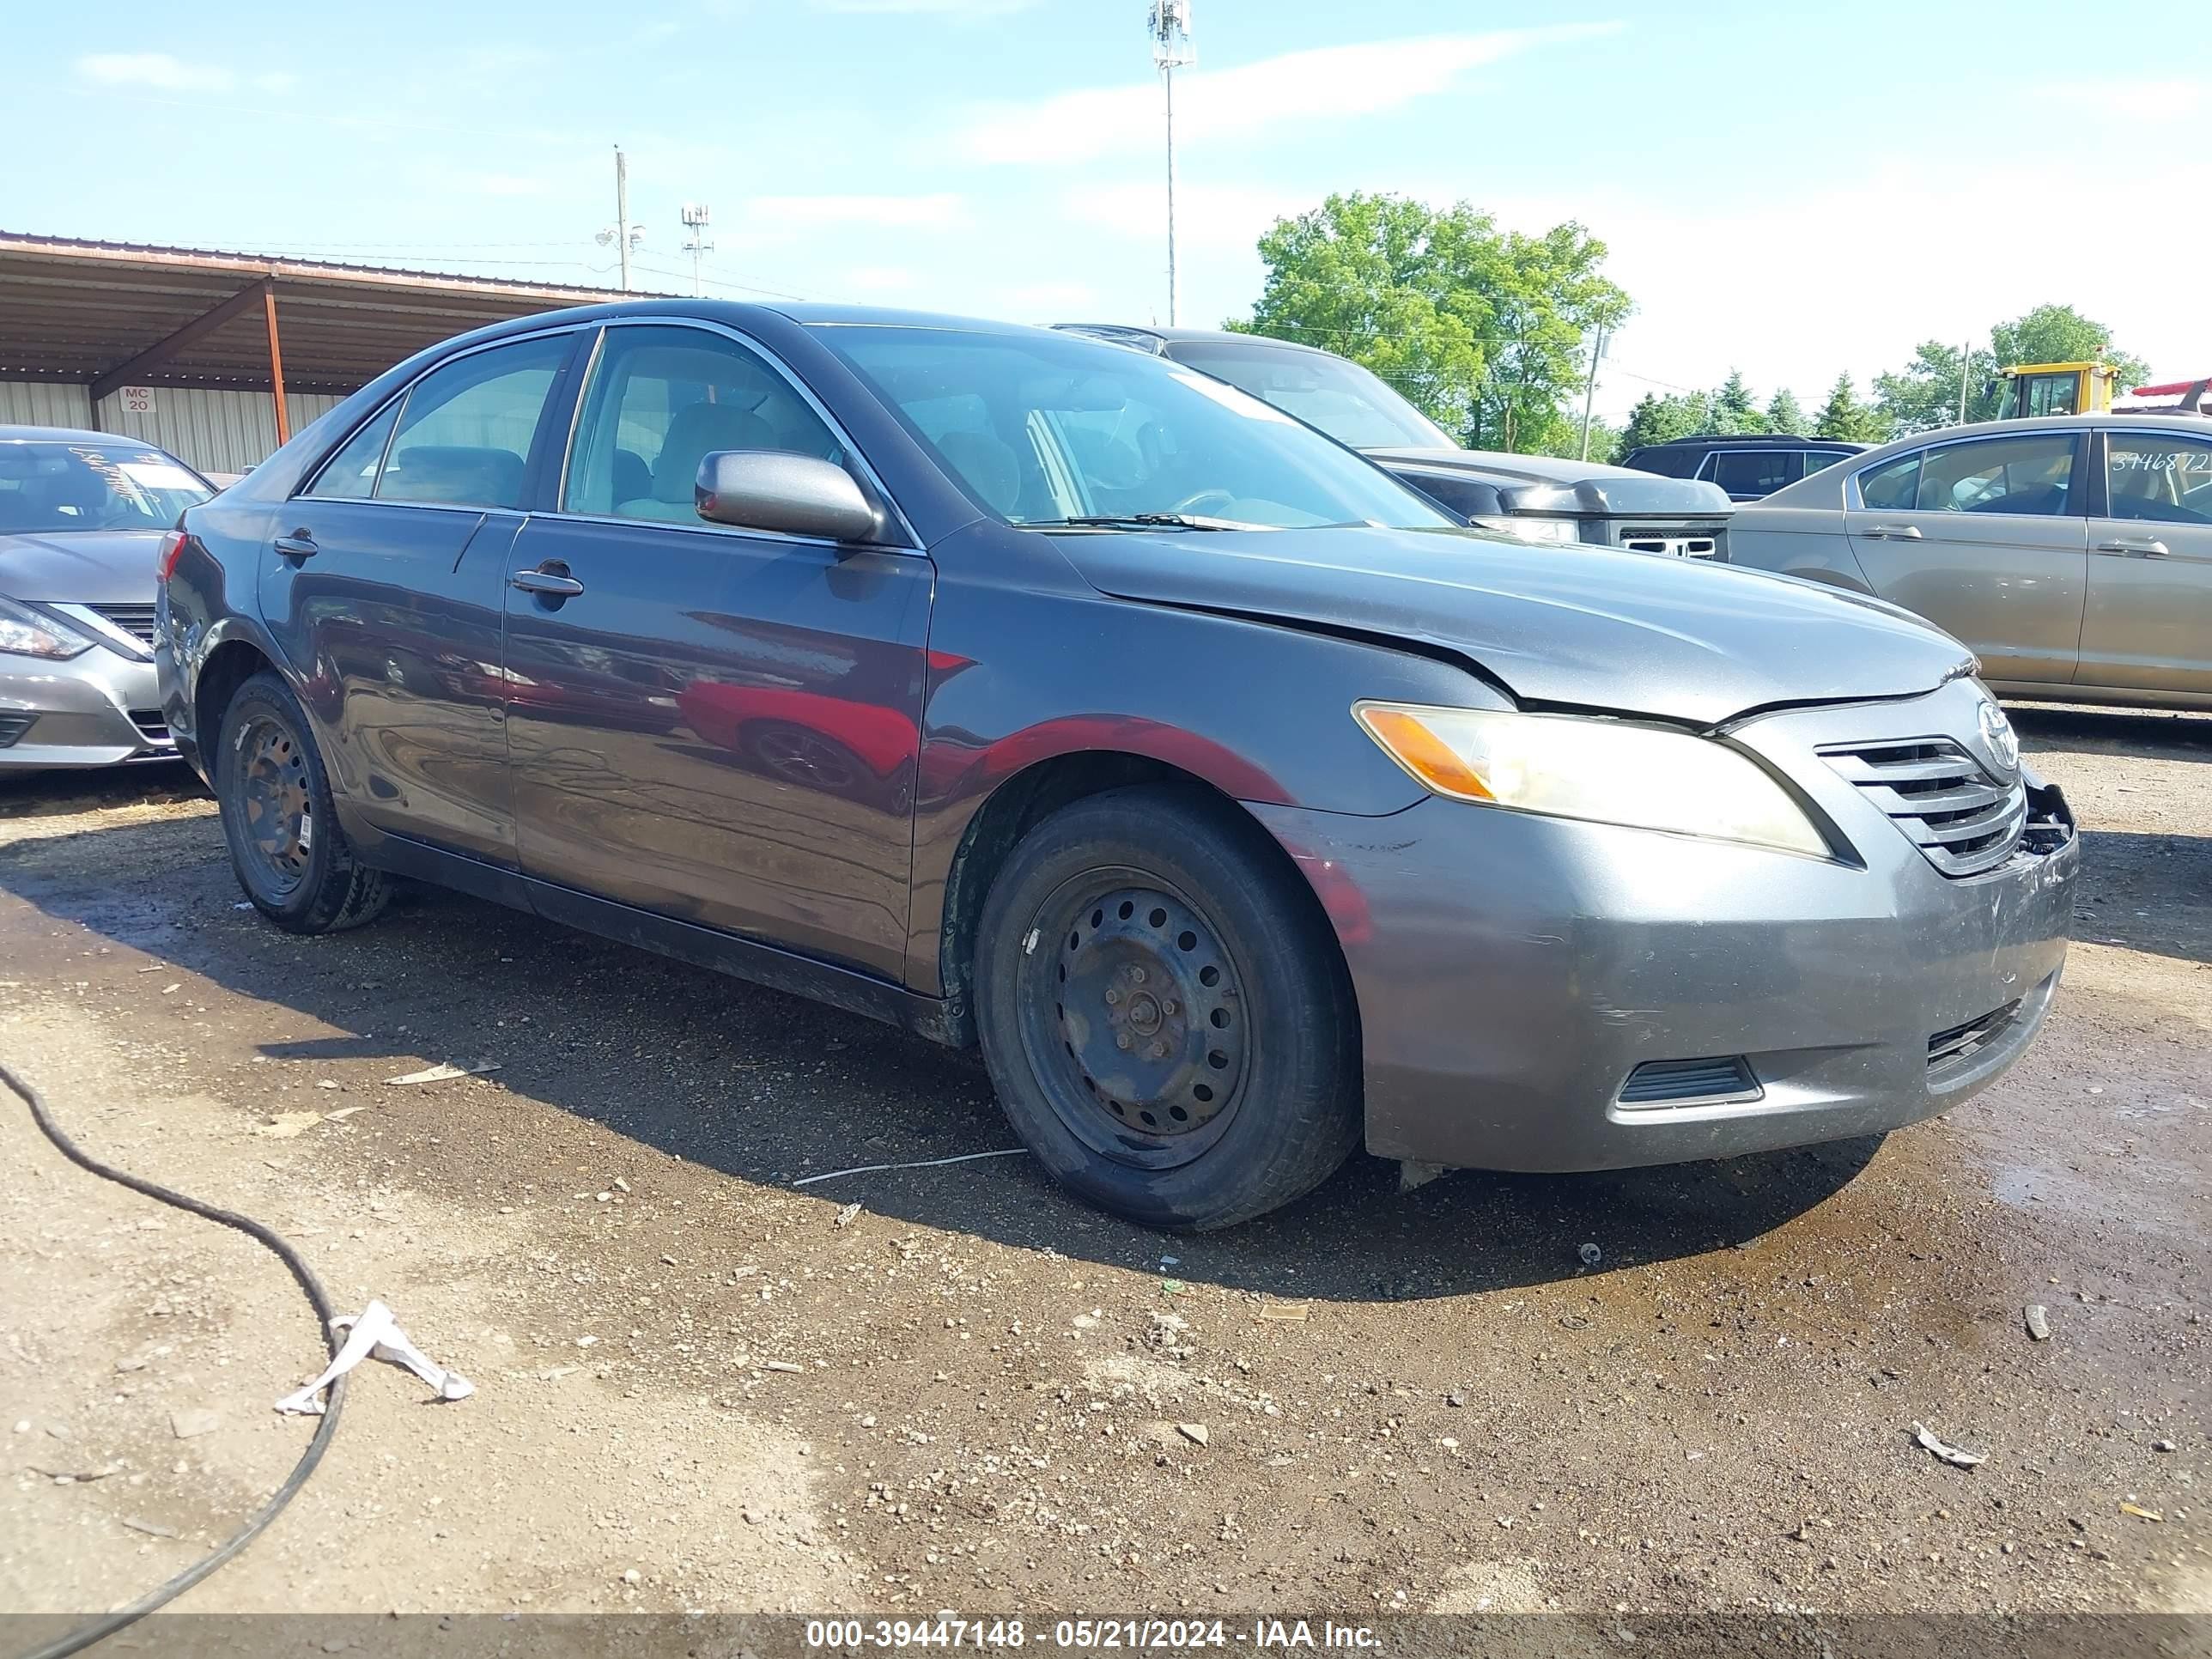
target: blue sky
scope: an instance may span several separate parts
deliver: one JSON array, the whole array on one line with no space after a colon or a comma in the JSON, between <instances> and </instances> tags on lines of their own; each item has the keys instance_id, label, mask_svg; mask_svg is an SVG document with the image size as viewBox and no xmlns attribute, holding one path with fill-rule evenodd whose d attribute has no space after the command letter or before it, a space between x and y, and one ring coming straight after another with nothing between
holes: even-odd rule
<instances>
[{"instance_id":1,"label":"blue sky","mask_svg":"<svg viewBox=\"0 0 2212 1659\"><path fill-rule=\"evenodd\" d=\"M171 0L15 8L6 27L13 131L49 136L0 179L0 228L603 283L613 281L611 145L629 152L640 285L688 290L678 204L703 198L714 210L707 289L917 305L1036 320L1165 318L1160 99L1137 0L544 0L321 7L229 0L218 28ZM1517 4L1194 0L1199 67L1178 76L1184 321L1209 324L1248 310L1261 282L1253 240L1273 217L1355 187L1474 202L1525 230L1577 217L1605 239L1639 313L1616 341L1598 405L1617 414L1644 390L1709 385L1741 366L1761 397L1784 382L1810 403L1840 369L1866 377L1930 335L1960 341L2045 299L2079 304L2164 377L2212 372L2200 297L2212 250L2203 185L2212 149L2212 33L2199 4L2151 0L2100 9L2033 0L1837 5L1583 0Z\"/></svg>"}]
</instances>

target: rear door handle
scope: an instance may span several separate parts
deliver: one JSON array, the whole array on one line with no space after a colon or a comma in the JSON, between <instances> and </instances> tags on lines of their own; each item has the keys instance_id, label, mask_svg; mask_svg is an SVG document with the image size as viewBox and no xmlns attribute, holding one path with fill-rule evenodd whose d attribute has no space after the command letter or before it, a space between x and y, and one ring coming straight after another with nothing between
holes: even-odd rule
<instances>
[{"instance_id":1,"label":"rear door handle","mask_svg":"<svg viewBox=\"0 0 2212 1659\"><path fill-rule=\"evenodd\" d=\"M580 595L585 592L585 584L569 575L541 569L526 569L513 573L509 585L520 590L548 597L568 598Z\"/></svg>"},{"instance_id":2,"label":"rear door handle","mask_svg":"<svg viewBox=\"0 0 2212 1659\"><path fill-rule=\"evenodd\" d=\"M2169 556L2169 550L2166 544L2154 538L2118 538L2098 544L2096 551L2127 556L2162 557Z\"/></svg>"},{"instance_id":3,"label":"rear door handle","mask_svg":"<svg viewBox=\"0 0 2212 1659\"><path fill-rule=\"evenodd\" d=\"M287 535L279 535L273 539L272 547L281 555L289 558L302 559L313 556L319 550L309 531L304 527Z\"/></svg>"},{"instance_id":4,"label":"rear door handle","mask_svg":"<svg viewBox=\"0 0 2212 1659\"><path fill-rule=\"evenodd\" d=\"M1868 538L1881 539L1918 540L1923 538L1920 528L1911 525L1875 525L1868 527L1861 533Z\"/></svg>"}]
</instances>

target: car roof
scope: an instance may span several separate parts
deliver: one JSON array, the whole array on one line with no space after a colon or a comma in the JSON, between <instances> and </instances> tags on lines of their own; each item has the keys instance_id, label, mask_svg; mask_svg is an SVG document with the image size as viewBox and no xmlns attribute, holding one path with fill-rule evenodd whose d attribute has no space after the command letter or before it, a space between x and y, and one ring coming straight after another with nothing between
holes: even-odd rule
<instances>
[{"instance_id":1,"label":"car roof","mask_svg":"<svg viewBox=\"0 0 2212 1659\"><path fill-rule=\"evenodd\" d=\"M1096 323L1060 323L1051 325L1055 331L1071 332L1094 332L1163 355L1167 345L1182 343L1231 343L1324 356L1337 356L1321 348L1268 335L1228 330Z\"/></svg>"},{"instance_id":2,"label":"car roof","mask_svg":"<svg viewBox=\"0 0 2212 1659\"><path fill-rule=\"evenodd\" d=\"M28 425L0 424L0 442L19 442L38 441L90 441L111 444L135 444L148 449L158 449L158 445L131 435L82 428Z\"/></svg>"},{"instance_id":3,"label":"car roof","mask_svg":"<svg viewBox=\"0 0 2212 1659\"><path fill-rule=\"evenodd\" d=\"M1638 450L1674 448L1738 447L1801 447L1809 445L1828 445L1851 450L1863 450L1869 446L1854 441L1789 434L1707 434L1683 436L1639 446Z\"/></svg>"}]
</instances>

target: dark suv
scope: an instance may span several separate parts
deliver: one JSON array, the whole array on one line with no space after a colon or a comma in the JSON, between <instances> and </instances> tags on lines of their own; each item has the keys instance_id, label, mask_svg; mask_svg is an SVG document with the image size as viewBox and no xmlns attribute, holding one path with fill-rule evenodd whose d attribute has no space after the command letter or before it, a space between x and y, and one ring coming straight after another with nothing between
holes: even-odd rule
<instances>
[{"instance_id":1,"label":"dark suv","mask_svg":"<svg viewBox=\"0 0 2212 1659\"><path fill-rule=\"evenodd\" d=\"M2032 1040L2058 983L2079 851L2060 795L2025 771L1961 645L1890 606L1727 567L1479 536L1365 459L1237 389L1167 362L1063 334L938 317L691 301L630 302L507 322L425 352L345 401L221 496L188 509L162 555L156 637L161 701L181 751L210 779L244 893L278 927L323 934L369 921L398 876L427 879L981 1049L1007 1116L1045 1171L1103 1206L1158 1226L1221 1226L1304 1194L1359 1145L1401 1160L1552 1170L1665 1163L1880 1132L1941 1111L1994 1079Z\"/></svg>"},{"instance_id":2,"label":"dark suv","mask_svg":"<svg viewBox=\"0 0 2212 1659\"><path fill-rule=\"evenodd\" d=\"M1599 463L1538 455L1466 449L1365 367L1319 349L1263 336L1226 331L1063 324L1057 327L1160 356L1230 383L1370 457L1469 524L1522 539L1614 546L1643 553L1724 562L1730 504L1713 488Z\"/></svg>"},{"instance_id":3,"label":"dark suv","mask_svg":"<svg viewBox=\"0 0 2212 1659\"><path fill-rule=\"evenodd\" d=\"M1718 485L1734 502L1753 501L1869 447L1863 443L1784 434L1710 434L1677 439L1638 447L1623 458L1626 466L1674 478L1704 480Z\"/></svg>"}]
</instances>

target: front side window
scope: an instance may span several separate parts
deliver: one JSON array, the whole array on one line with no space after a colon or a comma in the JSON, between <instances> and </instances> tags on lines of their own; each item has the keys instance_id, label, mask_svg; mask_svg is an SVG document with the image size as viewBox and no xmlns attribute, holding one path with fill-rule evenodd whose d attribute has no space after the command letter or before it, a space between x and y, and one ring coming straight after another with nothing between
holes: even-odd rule
<instances>
[{"instance_id":1,"label":"front side window","mask_svg":"<svg viewBox=\"0 0 2212 1659\"><path fill-rule=\"evenodd\" d=\"M1103 519L1112 528L1136 515L1170 515L1259 528L1361 523L1445 528L1452 521L1376 467L1233 386L1173 362L1080 338L868 325L821 325L820 337L867 381L974 497L1013 524L1046 526Z\"/></svg>"},{"instance_id":2,"label":"front side window","mask_svg":"<svg viewBox=\"0 0 2212 1659\"><path fill-rule=\"evenodd\" d=\"M516 509L523 506L527 455L555 378L572 344L566 334L531 339L471 353L434 369L414 384L408 393L374 493L380 500Z\"/></svg>"},{"instance_id":3,"label":"front side window","mask_svg":"<svg viewBox=\"0 0 2212 1659\"><path fill-rule=\"evenodd\" d=\"M2113 432L2108 441L2109 515L2116 519L2185 524L2212 524L2212 441L2178 431L2168 434Z\"/></svg>"},{"instance_id":4,"label":"front side window","mask_svg":"<svg viewBox=\"0 0 2212 1659\"><path fill-rule=\"evenodd\" d=\"M209 498L212 491L198 476L166 454L139 443L103 444L82 441L0 442L0 534L170 528L185 508Z\"/></svg>"},{"instance_id":5,"label":"front side window","mask_svg":"<svg viewBox=\"0 0 2212 1659\"><path fill-rule=\"evenodd\" d=\"M1178 343L1170 348L1175 360L1224 380L1354 448L1459 447L1405 398L1363 366L1331 355L1233 342Z\"/></svg>"},{"instance_id":6,"label":"front side window","mask_svg":"<svg viewBox=\"0 0 2212 1659\"><path fill-rule=\"evenodd\" d=\"M2079 384L2076 374L2067 374L2021 376L2021 415L2032 416L2075 413Z\"/></svg>"},{"instance_id":7,"label":"front side window","mask_svg":"<svg viewBox=\"0 0 2212 1659\"><path fill-rule=\"evenodd\" d=\"M2062 517L2069 512L2076 442L2070 434L2036 434L1936 447L1903 456L1860 476L1862 497L1869 509Z\"/></svg>"},{"instance_id":8,"label":"front side window","mask_svg":"<svg viewBox=\"0 0 2212 1659\"><path fill-rule=\"evenodd\" d=\"M1802 476L1802 451L1762 448L1722 452L1717 455L1711 479L1731 496L1747 495L1758 496L1773 493Z\"/></svg>"},{"instance_id":9,"label":"front side window","mask_svg":"<svg viewBox=\"0 0 2212 1659\"><path fill-rule=\"evenodd\" d=\"M671 523L698 524L694 489L700 465L710 453L744 450L791 452L842 464L844 453L831 431L803 398L757 353L723 335L683 326L625 326L609 329L590 380L562 495L562 511Z\"/></svg>"}]
</instances>

